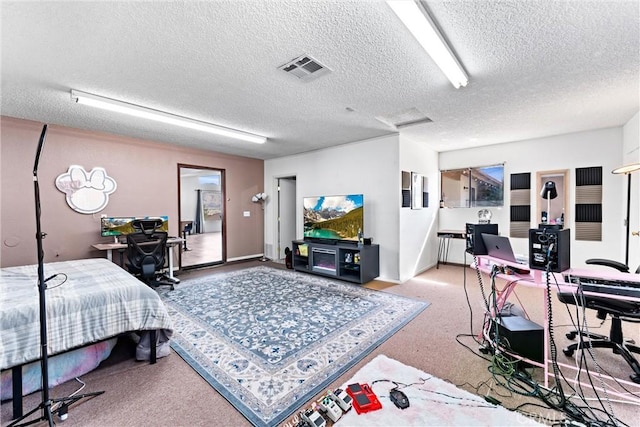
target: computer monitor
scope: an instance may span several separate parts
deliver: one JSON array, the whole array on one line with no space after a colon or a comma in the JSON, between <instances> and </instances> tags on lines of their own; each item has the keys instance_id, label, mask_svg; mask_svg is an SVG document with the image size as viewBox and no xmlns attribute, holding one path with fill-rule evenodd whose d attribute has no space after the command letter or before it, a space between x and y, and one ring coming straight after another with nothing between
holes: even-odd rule
<instances>
[{"instance_id":1,"label":"computer monitor","mask_svg":"<svg viewBox=\"0 0 640 427\"><path fill-rule=\"evenodd\" d=\"M158 231L164 231L168 232L168 216L156 216L134 217L121 217L105 217L101 218L101 237L113 237L117 240L118 236L125 236L132 233L140 232L134 228L132 222L137 219L143 219L160 218L163 220L161 226L156 229Z\"/></svg>"}]
</instances>

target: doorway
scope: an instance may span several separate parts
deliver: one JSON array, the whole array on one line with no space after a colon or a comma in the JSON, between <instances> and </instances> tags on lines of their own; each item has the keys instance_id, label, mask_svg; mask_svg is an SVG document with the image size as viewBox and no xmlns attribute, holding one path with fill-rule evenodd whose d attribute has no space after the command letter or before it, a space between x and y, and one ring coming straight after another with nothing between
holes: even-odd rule
<instances>
[{"instance_id":1,"label":"doorway","mask_svg":"<svg viewBox=\"0 0 640 427\"><path fill-rule=\"evenodd\" d=\"M296 176L278 178L276 183L278 191L277 210L276 214L277 220L277 243L276 251L277 257L276 261L280 262L284 262L285 256L285 248L292 249L292 241L296 239Z\"/></svg>"},{"instance_id":2,"label":"doorway","mask_svg":"<svg viewBox=\"0 0 640 427\"><path fill-rule=\"evenodd\" d=\"M226 263L225 212L225 170L192 165L178 164L179 181L178 185L179 205L179 228L180 234L184 241L181 246L179 261L180 269L189 269Z\"/></svg>"}]
</instances>

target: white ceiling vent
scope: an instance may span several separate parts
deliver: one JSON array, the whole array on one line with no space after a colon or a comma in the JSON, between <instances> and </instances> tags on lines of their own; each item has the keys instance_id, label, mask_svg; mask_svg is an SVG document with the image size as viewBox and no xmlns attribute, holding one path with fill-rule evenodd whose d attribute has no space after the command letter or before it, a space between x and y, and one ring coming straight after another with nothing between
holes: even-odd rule
<instances>
[{"instance_id":1,"label":"white ceiling vent","mask_svg":"<svg viewBox=\"0 0 640 427\"><path fill-rule=\"evenodd\" d=\"M398 128L406 127L419 124L430 123L433 121L416 108L411 108L409 109L385 116L376 116L375 119L391 127Z\"/></svg>"},{"instance_id":2,"label":"white ceiling vent","mask_svg":"<svg viewBox=\"0 0 640 427\"><path fill-rule=\"evenodd\" d=\"M304 81L308 81L329 73L331 70L327 67L321 64L309 55L303 55L279 67L278 68Z\"/></svg>"}]
</instances>

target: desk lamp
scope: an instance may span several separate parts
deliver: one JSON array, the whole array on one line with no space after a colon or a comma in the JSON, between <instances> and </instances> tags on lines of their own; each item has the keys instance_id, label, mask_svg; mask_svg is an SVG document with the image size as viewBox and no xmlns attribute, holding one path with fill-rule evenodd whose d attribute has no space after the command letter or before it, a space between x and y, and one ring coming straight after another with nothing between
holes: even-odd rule
<instances>
[{"instance_id":1,"label":"desk lamp","mask_svg":"<svg viewBox=\"0 0 640 427\"><path fill-rule=\"evenodd\" d=\"M551 181L546 181L541 191L540 195L542 198L547 200L547 206L546 217L543 222L545 224L549 224L550 212L550 200L555 199L558 195L555 182Z\"/></svg>"},{"instance_id":2,"label":"desk lamp","mask_svg":"<svg viewBox=\"0 0 640 427\"><path fill-rule=\"evenodd\" d=\"M640 162L637 162L617 168L612 171L613 174L622 174L627 175L628 179L627 184L627 197L626 220L625 219L626 226L626 242L625 263L628 267L629 259L629 229L630 211L631 189L631 173L640 170Z\"/></svg>"}]
</instances>

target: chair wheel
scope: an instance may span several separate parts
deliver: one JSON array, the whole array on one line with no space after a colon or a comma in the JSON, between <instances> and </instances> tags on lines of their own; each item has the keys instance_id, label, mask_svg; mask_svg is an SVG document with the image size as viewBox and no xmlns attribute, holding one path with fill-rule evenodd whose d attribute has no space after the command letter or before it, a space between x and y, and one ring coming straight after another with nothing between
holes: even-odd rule
<instances>
[{"instance_id":1,"label":"chair wheel","mask_svg":"<svg viewBox=\"0 0 640 427\"><path fill-rule=\"evenodd\" d=\"M576 338L577 334L578 333L574 331L566 334L566 338L572 340L574 340Z\"/></svg>"},{"instance_id":2,"label":"chair wheel","mask_svg":"<svg viewBox=\"0 0 640 427\"><path fill-rule=\"evenodd\" d=\"M566 348L562 350L566 357L572 357L574 352L575 351L567 348Z\"/></svg>"}]
</instances>

